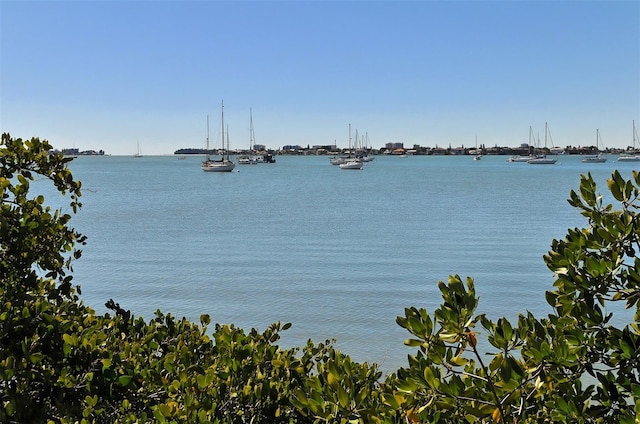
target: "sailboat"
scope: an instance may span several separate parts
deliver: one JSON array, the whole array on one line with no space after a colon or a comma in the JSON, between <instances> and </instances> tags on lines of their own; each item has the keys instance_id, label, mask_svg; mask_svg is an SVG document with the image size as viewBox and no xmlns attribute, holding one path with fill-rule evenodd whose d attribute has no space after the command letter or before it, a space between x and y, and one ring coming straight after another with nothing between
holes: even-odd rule
<instances>
[{"instance_id":1,"label":"sailboat","mask_svg":"<svg viewBox=\"0 0 640 424\"><path fill-rule=\"evenodd\" d=\"M599 131L597 128L596 133L596 147L597 153L598 154L585 156L581 161L581 162L586 163L603 163L607 161L607 156L601 153L600 154L599 148L600 140Z\"/></svg>"},{"instance_id":2,"label":"sailboat","mask_svg":"<svg viewBox=\"0 0 640 424\"><path fill-rule=\"evenodd\" d=\"M137 151L134 155L134 157L142 157L142 154L140 148L139 142L137 142Z\"/></svg>"},{"instance_id":3,"label":"sailboat","mask_svg":"<svg viewBox=\"0 0 640 424\"><path fill-rule=\"evenodd\" d=\"M533 158L530 153L529 155L516 155L510 156L507 160L507 162L527 162ZM530 125L529 132L529 141L528 145L529 153L531 148L534 144L534 140L532 127Z\"/></svg>"},{"instance_id":4,"label":"sailboat","mask_svg":"<svg viewBox=\"0 0 640 424\"><path fill-rule=\"evenodd\" d=\"M343 163L339 164L340 169L351 170L359 170L363 168L364 162L356 157L352 158L350 157ZM349 124L349 152L351 152L351 124Z\"/></svg>"},{"instance_id":5,"label":"sailboat","mask_svg":"<svg viewBox=\"0 0 640 424\"><path fill-rule=\"evenodd\" d=\"M238 164L240 165L253 164L257 164L259 159L256 155L255 156L253 151L255 142L254 139L254 133L252 117L252 111L250 108L250 128L249 133L250 137L249 148L249 154L244 154L238 157Z\"/></svg>"},{"instance_id":6,"label":"sailboat","mask_svg":"<svg viewBox=\"0 0 640 424\"><path fill-rule=\"evenodd\" d=\"M346 163L346 161L350 158L350 154L349 156L339 155L341 156L333 156L329 158L331 164L334 165L338 165ZM334 145L336 145L335 140L334 141Z\"/></svg>"},{"instance_id":7,"label":"sailboat","mask_svg":"<svg viewBox=\"0 0 640 424\"><path fill-rule=\"evenodd\" d=\"M227 137L227 149L225 150L224 141L225 143L224 128L224 106L222 102L221 113L222 127L222 158L218 160L211 159L209 155L209 120L207 115L207 134L206 145L207 155L205 161L202 162L201 169L206 172L231 172L235 167L235 163L229 159L228 152L228 134ZM225 151L227 154L225 158Z\"/></svg>"},{"instance_id":8,"label":"sailboat","mask_svg":"<svg viewBox=\"0 0 640 424\"><path fill-rule=\"evenodd\" d=\"M530 164L554 164L558 161L556 157L551 158L547 157L546 153L536 153L534 157L527 161ZM547 138L549 134L548 125L545 121L545 151L547 146Z\"/></svg>"},{"instance_id":9,"label":"sailboat","mask_svg":"<svg viewBox=\"0 0 640 424\"><path fill-rule=\"evenodd\" d=\"M370 153L371 149L368 136L368 132L365 132L365 140L362 155L360 158L363 162L370 162L374 160L375 156L371 154Z\"/></svg>"},{"instance_id":10,"label":"sailboat","mask_svg":"<svg viewBox=\"0 0 640 424\"><path fill-rule=\"evenodd\" d=\"M629 162L633 162L640 161L640 153L636 149L636 142L638 137L635 125L635 121L631 121L633 122L633 133L632 138L633 142L632 151L629 153L623 153L618 157L618 161Z\"/></svg>"},{"instance_id":11,"label":"sailboat","mask_svg":"<svg viewBox=\"0 0 640 424\"><path fill-rule=\"evenodd\" d=\"M478 150L477 145L477 136L476 134L475 141L475 145L473 161L481 160L482 159L482 155L481 150Z\"/></svg>"}]
</instances>

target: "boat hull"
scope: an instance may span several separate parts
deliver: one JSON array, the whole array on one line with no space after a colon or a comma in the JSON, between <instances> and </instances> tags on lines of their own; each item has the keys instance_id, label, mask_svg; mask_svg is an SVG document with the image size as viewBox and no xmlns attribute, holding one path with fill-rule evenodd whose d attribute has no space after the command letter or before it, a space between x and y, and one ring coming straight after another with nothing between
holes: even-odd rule
<instances>
[{"instance_id":1,"label":"boat hull","mask_svg":"<svg viewBox=\"0 0 640 424\"><path fill-rule=\"evenodd\" d=\"M250 165L257 164L258 162L258 160L254 158L246 156L243 156L238 158L238 164L241 165Z\"/></svg>"},{"instance_id":2,"label":"boat hull","mask_svg":"<svg viewBox=\"0 0 640 424\"><path fill-rule=\"evenodd\" d=\"M533 158L530 156L513 156L507 159L507 162L520 163L524 163L528 162Z\"/></svg>"},{"instance_id":3,"label":"boat hull","mask_svg":"<svg viewBox=\"0 0 640 424\"><path fill-rule=\"evenodd\" d=\"M622 156L618 157L618 161L623 162L640 162L640 155L628 155L626 156Z\"/></svg>"},{"instance_id":4,"label":"boat hull","mask_svg":"<svg viewBox=\"0 0 640 424\"><path fill-rule=\"evenodd\" d=\"M557 160L556 158L548 158L544 157L546 158L537 158L531 159L526 163L533 164L543 164L541 165L548 164L554 164L558 161Z\"/></svg>"},{"instance_id":5,"label":"boat hull","mask_svg":"<svg viewBox=\"0 0 640 424\"><path fill-rule=\"evenodd\" d=\"M233 162L225 160L221 162L205 162L201 165L201 169L206 172L230 172L234 170L235 166Z\"/></svg>"},{"instance_id":6,"label":"boat hull","mask_svg":"<svg viewBox=\"0 0 640 424\"><path fill-rule=\"evenodd\" d=\"M607 159L606 157L598 156L595 156L591 157L587 157L582 159L581 162L586 163L604 163L608 160Z\"/></svg>"},{"instance_id":7,"label":"boat hull","mask_svg":"<svg viewBox=\"0 0 640 424\"><path fill-rule=\"evenodd\" d=\"M348 161L348 162L340 164L339 165L340 169L351 170L359 170L363 168L364 163L359 161Z\"/></svg>"}]
</instances>

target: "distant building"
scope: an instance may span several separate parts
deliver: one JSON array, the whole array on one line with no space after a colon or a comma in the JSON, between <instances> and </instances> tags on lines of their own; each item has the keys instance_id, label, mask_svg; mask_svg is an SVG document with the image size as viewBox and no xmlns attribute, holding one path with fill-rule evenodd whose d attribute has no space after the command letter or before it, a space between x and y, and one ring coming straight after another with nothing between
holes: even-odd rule
<instances>
[{"instance_id":1,"label":"distant building","mask_svg":"<svg viewBox=\"0 0 640 424\"><path fill-rule=\"evenodd\" d=\"M92 150L87 150L81 151L77 148L64 148L61 150L53 150L52 153L61 153L67 157L88 156L105 155L105 153L102 149L98 151Z\"/></svg>"},{"instance_id":2,"label":"distant building","mask_svg":"<svg viewBox=\"0 0 640 424\"><path fill-rule=\"evenodd\" d=\"M68 156L76 156L80 153L78 148L63 148L62 151L63 155Z\"/></svg>"},{"instance_id":3,"label":"distant building","mask_svg":"<svg viewBox=\"0 0 640 424\"><path fill-rule=\"evenodd\" d=\"M443 147L439 147L437 146L432 149L431 150L431 154L434 155L444 155L448 154L448 149Z\"/></svg>"},{"instance_id":4,"label":"distant building","mask_svg":"<svg viewBox=\"0 0 640 424\"><path fill-rule=\"evenodd\" d=\"M302 149L303 148L299 145L287 145L283 146L282 150L289 151L297 151Z\"/></svg>"},{"instance_id":5,"label":"distant building","mask_svg":"<svg viewBox=\"0 0 640 424\"><path fill-rule=\"evenodd\" d=\"M316 145L312 146L311 150L318 150L323 149L327 151L332 151L337 150L337 145L333 144L331 145Z\"/></svg>"},{"instance_id":6,"label":"distant building","mask_svg":"<svg viewBox=\"0 0 640 424\"><path fill-rule=\"evenodd\" d=\"M402 142L390 142L392 143L387 143L385 144L385 148L390 151L393 151L397 149L404 149L404 146Z\"/></svg>"}]
</instances>

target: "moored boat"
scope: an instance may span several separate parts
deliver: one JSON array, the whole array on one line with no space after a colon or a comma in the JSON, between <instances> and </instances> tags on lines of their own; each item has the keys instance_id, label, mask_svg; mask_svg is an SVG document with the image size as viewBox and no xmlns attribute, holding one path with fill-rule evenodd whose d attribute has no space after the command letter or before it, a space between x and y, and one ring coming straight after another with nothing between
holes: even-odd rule
<instances>
[{"instance_id":1,"label":"moored boat","mask_svg":"<svg viewBox=\"0 0 640 424\"><path fill-rule=\"evenodd\" d=\"M532 158L527 161L527 163L532 164L555 164L557 161L557 157L549 157L544 153L536 153ZM547 144L547 139L549 132L548 125L545 121L545 151Z\"/></svg>"},{"instance_id":2,"label":"moored boat","mask_svg":"<svg viewBox=\"0 0 640 424\"><path fill-rule=\"evenodd\" d=\"M330 159L330 163L333 165L338 165L346 163L349 158L347 157L339 156L337 157L331 157Z\"/></svg>"},{"instance_id":3,"label":"moored boat","mask_svg":"<svg viewBox=\"0 0 640 424\"><path fill-rule=\"evenodd\" d=\"M545 156L547 155L541 154L543 155L537 155L534 157L528 160L527 163L532 164L554 164L557 162L557 158L552 158Z\"/></svg>"},{"instance_id":4,"label":"moored boat","mask_svg":"<svg viewBox=\"0 0 640 424\"><path fill-rule=\"evenodd\" d=\"M619 157L618 156L618 161L623 162L636 162L640 161L640 152L636 151L636 141L638 137L635 126L635 121L631 121L633 122L632 145L632 150L629 152L621 153Z\"/></svg>"},{"instance_id":5,"label":"moored boat","mask_svg":"<svg viewBox=\"0 0 640 424\"><path fill-rule=\"evenodd\" d=\"M525 163L532 159L533 157L529 155L525 156L510 156L507 160L507 162L511 162L518 163L518 162Z\"/></svg>"},{"instance_id":6,"label":"moored boat","mask_svg":"<svg viewBox=\"0 0 640 424\"><path fill-rule=\"evenodd\" d=\"M356 157L349 157L343 162L339 164L340 169L351 170L360 170L364 166L364 162L360 159ZM351 152L351 124L349 124L349 152Z\"/></svg>"},{"instance_id":7,"label":"moored boat","mask_svg":"<svg viewBox=\"0 0 640 424\"><path fill-rule=\"evenodd\" d=\"M592 155L588 155L583 158L582 158L581 162L586 163L604 163L608 160L607 159L606 155L600 152L599 148L600 142L599 130L597 128L596 133L596 149L597 153Z\"/></svg>"},{"instance_id":8,"label":"moored boat","mask_svg":"<svg viewBox=\"0 0 640 424\"><path fill-rule=\"evenodd\" d=\"M340 169L353 170L359 170L363 168L364 164L365 163L358 159L351 159L346 162L339 165Z\"/></svg>"},{"instance_id":9,"label":"moored boat","mask_svg":"<svg viewBox=\"0 0 640 424\"><path fill-rule=\"evenodd\" d=\"M229 159L228 152L228 128L227 131L227 148L226 150L227 154L225 158L224 137L224 114L223 110L224 106L222 102L221 114L222 126L222 146L223 150L221 159L217 160L211 159L209 155L209 121L207 115L207 137L206 141L207 149L207 155L205 161L202 162L201 169L206 172L231 172L235 167L235 163Z\"/></svg>"},{"instance_id":10,"label":"moored boat","mask_svg":"<svg viewBox=\"0 0 640 424\"><path fill-rule=\"evenodd\" d=\"M510 156L507 160L507 162L518 163L526 163L530 160L534 158L531 154L526 155L514 155ZM533 131L531 126L530 125L529 132L529 141L527 146L530 153L531 151L530 149L534 142ZM523 146L522 144L521 147Z\"/></svg>"},{"instance_id":11,"label":"moored boat","mask_svg":"<svg viewBox=\"0 0 640 424\"><path fill-rule=\"evenodd\" d=\"M238 163L240 165L245 165L249 164L252 165L264 162L263 158L259 155L254 154L254 147L255 143L254 136L254 130L252 116L252 110L250 107L250 126L249 133L250 137L248 154L244 154L237 157Z\"/></svg>"},{"instance_id":12,"label":"moored boat","mask_svg":"<svg viewBox=\"0 0 640 424\"><path fill-rule=\"evenodd\" d=\"M473 161L477 161L482 159L482 149L478 149L477 144L477 135L475 138L475 145Z\"/></svg>"}]
</instances>

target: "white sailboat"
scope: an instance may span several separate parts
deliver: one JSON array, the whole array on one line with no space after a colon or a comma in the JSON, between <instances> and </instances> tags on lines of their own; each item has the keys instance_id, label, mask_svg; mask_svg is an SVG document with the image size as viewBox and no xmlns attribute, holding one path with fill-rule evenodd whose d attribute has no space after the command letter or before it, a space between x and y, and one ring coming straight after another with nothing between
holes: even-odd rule
<instances>
[{"instance_id":1,"label":"white sailboat","mask_svg":"<svg viewBox=\"0 0 640 424\"><path fill-rule=\"evenodd\" d=\"M636 162L640 161L640 152L636 151L636 142L638 137L635 125L635 121L631 121L633 122L632 147L632 151L628 153L623 153L618 157L618 161L625 162Z\"/></svg>"},{"instance_id":2,"label":"white sailboat","mask_svg":"<svg viewBox=\"0 0 640 424\"><path fill-rule=\"evenodd\" d=\"M346 163L346 162L348 159L347 157L339 156L335 157L331 157L330 159L330 163L333 165L338 165Z\"/></svg>"},{"instance_id":3,"label":"white sailboat","mask_svg":"<svg viewBox=\"0 0 640 424\"><path fill-rule=\"evenodd\" d=\"M205 161L202 162L201 169L206 172L231 172L235 167L235 163L229 159L228 152L228 134L227 137L227 141L226 158L225 155L225 148L224 143L225 139L224 134L224 114L223 110L224 106L222 102L221 117L222 122L221 126L222 130L222 158L218 160L211 159L209 155L209 121L207 115L207 136L206 143L207 155Z\"/></svg>"},{"instance_id":4,"label":"white sailboat","mask_svg":"<svg viewBox=\"0 0 640 424\"><path fill-rule=\"evenodd\" d=\"M331 156L329 159L331 164L334 165L338 165L346 163L346 161L350 158L350 154L349 156L340 155L338 156ZM334 145L337 145L335 139L334 141Z\"/></svg>"},{"instance_id":5,"label":"white sailboat","mask_svg":"<svg viewBox=\"0 0 640 424\"><path fill-rule=\"evenodd\" d=\"M552 157L554 158L547 157L546 153L538 153L534 155L534 157L527 161L530 164L555 164L557 161L557 157ZM547 138L549 134L548 125L545 121L545 151L547 146Z\"/></svg>"},{"instance_id":6,"label":"white sailboat","mask_svg":"<svg viewBox=\"0 0 640 424\"><path fill-rule=\"evenodd\" d=\"M507 162L511 162L515 163L520 162L529 162L532 158L532 156L511 156L508 160L507 158Z\"/></svg>"},{"instance_id":7,"label":"white sailboat","mask_svg":"<svg viewBox=\"0 0 640 424\"><path fill-rule=\"evenodd\" d=\"M361 170L363 167L364 163L361 161L357 159L351 159L346 162L342 164L339 164L340 169L351 170Z\"/></svg>"},{"instance_id":8,"label":"white sailboat","mask_svg":"<svg viewBox=\"0 0 640 424\"><path fill-rule=\"evenodd\" d=\"M363 162L370 162L374 160L375 156L371 154L370 155L371 148L369 144L368 132L365 132L365 141L363 150L363 154L361 158Z\"/></svg>"},{"instance_id":9,"label":"white sailboat","mask_svg":"<svg viewBox=\"0 0 640 424\"><path fill-rule=\"evenodd\" d=\"M138 157L138 158L143 156L141 152L139 143L137 140L137 150L135 154L134 153L134 157Z\"/></svg>"},{"instance_id":10,"label":"white sailboat","mask_svg":"<svg viewBox=\"0 0 640 424\"><path fill-rule=\"evenodd\" d=\"M607 161L607 158L605 154L601 153L600 152L599 148L600 142L599 130L597 128L596 133L596 147L597 153L594 155L589 155L584 157L581 161L581 162L586 163L603 163Z\"/></svg>"},{"instance_id":11,"label":"white sailboat","mask_svg":"<svg viewBox=\"0 0 640 424\"><path fill-rule=\"evenodd\" d=\"M476 134L475 140L475 144L474 155L473 160L476 161L481 160L482 158L481 148L480 150L478 150L477 145L477 136Z\"/></svg>"},{"instance_id":12,"label":"white sailboat","mask_svg":"<svg viewBox=\"0 0 640 424\"><path fill-rule=\"evenodd\" d=\"M527 162L533 158L530 153L529 155L516 155L510 156L507 160L507 162L520 163ZM535 141L534 140L532 127L530 125L529 134L529 142L528 144L529 152Z\"/></svg>"},{"instance_id":13,"label":"white sailboat","mask_svg":"<svg viewBox=\"0 0 640 424\"><path fill-rule=\"evenodd\" d=\"M355 157L353 158L349 157L345 162L338 165L340 169L351 170L361 170L364 165L363 161ZM349 152L351 152L351 124L349 124Z\"/></svg>"},{"instance_id":14,"label":"white sailboat","mask_svg":"<svg viewBox=\"0 0 640 424\"><path fill-rule=\"evenodd\" d=\"M250 137L249 146L249 150L248 154L244 154L238 157L238 164L240 165L257 164L261 158L254 154L254 147L255 143L254 136L254 131L252 117L252 110L250 107L250 126L249 133Z\"/></svg>"}]
</instances>

